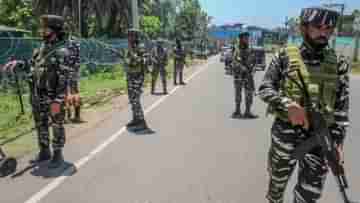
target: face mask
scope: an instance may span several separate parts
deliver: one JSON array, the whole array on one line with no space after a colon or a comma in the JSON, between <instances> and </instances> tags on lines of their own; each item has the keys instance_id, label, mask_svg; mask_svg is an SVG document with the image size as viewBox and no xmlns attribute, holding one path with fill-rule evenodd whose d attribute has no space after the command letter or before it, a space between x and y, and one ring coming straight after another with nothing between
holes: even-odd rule
<instances>
[{"instance_id":1,"label":"face mask","mask_svg":"<svg viewBox=\"0 0 360 203\"><path fill-rule=\"evenodd\" d=\"M319 51L323 49L328 46L328 39L325 37L320 37L316 39L312 39L308 34L305 34L304 37L305 42L311 46L314 50Z\"/></svg>"},{"instance_id":2,"label":"face mask","mask_svg":"<svg viewBox=\"0 0 360 203\"><path fill-rule=\"evenodd\" d=\"M47 42L51 42L55 37L54 38L55 32L48 28L42 28L44 29L40 30L40 35L46 43Z\"/></svg>"}]
</instances>

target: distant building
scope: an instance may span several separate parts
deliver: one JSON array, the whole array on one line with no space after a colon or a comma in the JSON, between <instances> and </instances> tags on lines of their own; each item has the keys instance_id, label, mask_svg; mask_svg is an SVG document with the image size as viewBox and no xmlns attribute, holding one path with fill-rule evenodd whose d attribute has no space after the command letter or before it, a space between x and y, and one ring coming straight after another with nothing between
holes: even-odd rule
<instances>
[{"instance_id":1,"label":"distant building","mask_svg":"<svg viewBox=\"0 0 360 203\"><path fill-rule=\"evenodd\" d=\"M254 46L263 46L264 44L264 38L267 33L269 33L269 31L268 29L256 26L247 26L246 29L250 34L251 35L250 39L250 43Z\"/></svg>"},{"instance_id":2,"label":"distant building","mask_svg":"<svg viewBox=\"0 0 360 203\"><path fill-rule=\"evenodd\" d=\"M231 24L227 24L219 26L210 27L209 30L209 36L220 40L229 40L236 37L243 29L243 23L233 23Z\"/></svg>"}]
</instances>

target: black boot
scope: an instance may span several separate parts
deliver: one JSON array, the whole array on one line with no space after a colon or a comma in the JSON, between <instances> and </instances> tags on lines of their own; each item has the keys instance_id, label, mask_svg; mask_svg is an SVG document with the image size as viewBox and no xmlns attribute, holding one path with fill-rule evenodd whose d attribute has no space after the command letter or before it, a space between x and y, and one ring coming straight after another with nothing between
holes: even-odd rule
<instances>
[{"instance_id":1,"label":"black boot","mask_svg":"<svg viewBox=\"0 0 360 203\"><path fill-rule=\"evenodd\" d=\"M173 83L175 87L177 84L177 76L178 74L175 67L173 75Z\"/></svg>"},{"instance_id":2,"label":"black boot","mask_svg":"<svg viewBox=\"0 0 360 203\"><path fill-rule=\"evenodd\" d=\"M46 147L44 146L42 147L40 147L40 151L36 157L29 162L32 163L38 163L50 160L51 158L51 153L50 148L46 146Z\"/></svg>"},{"instance_id":3,"label":"black boot","mask_svg":"<svg viewBox=\"0 0 360 203\"><path fill-rule=\"evenodd\" d=\"M241 118L242 115L241 114L240 103L236 103L235 111L232 115L232 118Z\"/></svg>"},{"instance_id":4,"label":"black boot","mask_svg":"<svg viewBox=\"0 0 360 203\"><path fill-rule=\"evenodd\" d=\"M167 86L166 82L163 82L163 93L164 95L168 94L167 90Z\"/></svg>"},{"instance_id":5,"label":"black boot","mask_svg":"<svg viewBox=\"0 0 360 203\"><path fill-rule=\"evenodd\" d=\"M129 128L127 129L134 127L136 125L138 121L135 119L131 120L126 126L126 128Z\"/></svg>"},{"instance_id":6,"label":"black boot","mask_svg":"<svg viewBox=\"0 0 360 203\"><path fill-rule=\"evenodd\" d=\"M64 162L63 153L62 154L62 149L56 149L58 150L54 150L54 154L49 166L49 168L57 168L61 166Z\"/></svg>"},{"instance_id":7,"label":"black boot","mask_svg":"<svg viewBox=\"0 0 360 203\"><path fill-rule=\"evenodd\" d=\"M183 80L183 72L181 72L180 75L180 85L186 85L186 84Z\"/></svg>"},{"instance_id":8,"label":"black boot","mask_svg":"<svg viewBox=\"0 0 360 203\"><path fill-rule=\"evenodd\" d=\"M134 132L141 132L145 131L150 130L147 125L146 121L144 120L139 120L136 124L133 129Z\"/></svg>"},{"instance_id":9,"label":"black boot","mask_svg":"<svg viewBox=\"0 0 360 203\"><path fill-rule=\"evenodd\" d=\"M151 94L154 95L155 93L155 83L156 82L152 81L151 88Z\"/></svg>"},{"instance_id":10,"label":"black boot","mask_svg":"<svg viewBox=\"0 0 360 203\"><path fill-rule=\"evenodd\" d=\"M258 118L258 116L251 113L250 108L251 107L247 107L245 112L244 117L245 118L253 119Z\"/></svg>"}]
</instances>

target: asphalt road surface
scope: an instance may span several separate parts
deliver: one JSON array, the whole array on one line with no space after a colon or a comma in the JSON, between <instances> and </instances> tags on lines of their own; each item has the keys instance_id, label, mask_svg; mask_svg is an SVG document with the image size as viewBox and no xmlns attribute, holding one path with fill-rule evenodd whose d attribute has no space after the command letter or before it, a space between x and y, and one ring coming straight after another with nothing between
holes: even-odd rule
<instances>
[{"instance_id":1,"label":"asphalt road surface","mask_svg":"<svg viewBox=\"0 0 360 203\"><path fill-rule=\"evenodd\" d=\"M267 202L265 198L268 180L268 175L266 169L267 153L270 143L270 129L272 117L265 117L265 104L256 98L253 110L260 118L252 120L235 120L230 118L234 108L234 95L232 77L224 75L223 64L219 62L219 57L211 57L207 64L200 68L186 85L172 90L170 96L145 96L144 102L148 124L156 133L149 135L137 135L127 132L123 127L129 119L129 108L122 111L114 110L114 115L80 138L74 140L65 147L65 156L68 162L66 170L48 171L45 166L38 166L15 178L7 178L0 180L0 203L24 202L29 203L41 202L46 203L152 203L228 203ZM360 92L355 90L360 86L360 78L353 77L351 83L351 114L352 124L346 142L346 170L351 187L350 194L360 200L360 168L358 152L360 126L356 124L360 117L360 108L356 106L360 101ZM342 202L333 178L329 175L321 202L326 203ZM288 187L285 202L292 202L292 188L295 182L295 173ZM257 74L257 85L263 75L263 71Z\"/></svg>"}]
</instances>

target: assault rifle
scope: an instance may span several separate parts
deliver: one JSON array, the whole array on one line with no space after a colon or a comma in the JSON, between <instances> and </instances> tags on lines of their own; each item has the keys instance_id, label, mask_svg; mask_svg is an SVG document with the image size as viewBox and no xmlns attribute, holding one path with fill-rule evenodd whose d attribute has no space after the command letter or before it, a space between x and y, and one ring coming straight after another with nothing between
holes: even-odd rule
<instances>
[{"instance_id":1,"label":"assault rifle","mask_svg":"<svg viewBox=\"0 0 360 203\"><path fill-rule=\"evenodd\" d=\"M321 112L320 112L314 108L311 102L310 95L306 85L303 77L299 69L294 69L286 72L286 77L290 79L303 93L304 99L304 107L306 110L310 126L309 130L304 130L306 134L310 135L308 139L302 143L299 147L297 147L292 155L292 157L298 160L302 160L306 154L314 148L320 146L323 153L327 162L329 168L334 176L341 193L344 203L355 203L352 201L350 201L346 192L346 189L348 189L348 182L346 178L343 164L340 164L340 158L336 148L335 143L330 134L327 122ZM292 72L296 71L297 75L300 80L301 84L300 84L293 78L288 75Z\"/></svg>"},{"instance_id":2,"label":"assault rifle","mask_svg":"<svg viewBox=\"0 0 360 203\"><path fill-rule=\"evenodd\" d=\"M15 70L15 75L14 73L16 87L17 89L17 93L20 105L21 110L21 114L19 115L24 115L25 113L23 101L21 87L19 82L19 78L17 77L19 77L16 71L16 68Z\"/></svg>"},{"instance_id":3,"label":"assault rifle","mask_svg":"<svg viewBox=\"0 0 360 203\"><path fill-rule=\"evenodd\" d=\"M10 67L10 70L7 69L9 68L5 68L5 71L9 71L13 72L10 74L14 75L16 89L16 93L18 97L21 111L17 117L17 119L22 115L26 114L25 113L23 101L22 95L21 86L19 82L19 73L18 69L22 69L24 64L22 63L18 64L14 65L16 66ZM14 60L12 60L7 64L11 64Z\"/></svg>"}]
</instances>

